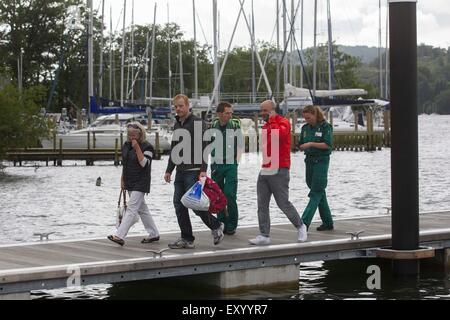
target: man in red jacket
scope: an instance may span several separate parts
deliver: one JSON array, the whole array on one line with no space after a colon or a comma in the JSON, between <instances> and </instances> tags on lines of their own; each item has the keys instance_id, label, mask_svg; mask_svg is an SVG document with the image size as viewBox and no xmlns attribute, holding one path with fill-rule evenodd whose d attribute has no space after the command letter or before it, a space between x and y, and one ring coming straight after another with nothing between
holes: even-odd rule
<instances>
[{"instance_id":1,"label":"man in red jacket","mask_svg":"<svg viewBox=\"0 0 450 320\"><path fill-rule=\"evenodd\" d=\"M256 238L249 240L250 244L257 245L268 245L271 243L270 236L270 220L269 207L271 196L273 195L278 206L288 218L298 231L297 241L302 242L306 241L307 237L307 230L300 217L299 213L289 200L289 194L291 139L291 129L289 121L275 112L275 105L273 101L267 100L260 105L260 109L262 118L266 123L263 127L262 133L263 159L262 169L258 177L257 186L258 218L260 233Z\"/></svg>"}]
</instances>

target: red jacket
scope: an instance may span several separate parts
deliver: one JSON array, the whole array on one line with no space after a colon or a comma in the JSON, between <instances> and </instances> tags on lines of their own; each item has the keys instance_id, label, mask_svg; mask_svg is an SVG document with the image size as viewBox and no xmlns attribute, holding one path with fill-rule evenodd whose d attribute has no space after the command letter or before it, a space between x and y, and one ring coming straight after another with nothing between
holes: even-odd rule
<instances>
[{"instance_id":1,"label":"red jacket","mask_svg":"<svg viewBox=\"0 0 450 320\"><path fill-rule=\"evenodd\" d=\"M289 120L277 114L277 115L270 117L267 123L263 127L262 135L263 155L263 168L269 168L273 169L284 168L290 168L291 160L290 162L291 146L291 128ZM272 140L276 145L276 140L278 140L278 146L273 146L274 150L273 151L279 153L272 156Z\"/></svg>"}]
</instances>

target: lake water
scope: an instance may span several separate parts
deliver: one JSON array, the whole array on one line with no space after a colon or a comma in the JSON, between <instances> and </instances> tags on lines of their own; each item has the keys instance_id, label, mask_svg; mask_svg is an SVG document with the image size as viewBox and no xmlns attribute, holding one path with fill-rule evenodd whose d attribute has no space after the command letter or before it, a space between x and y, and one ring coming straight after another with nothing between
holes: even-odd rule
<instances>
[{"instance_id":1,"label":"lake water","mask_svg":"<svg viewBox=\"0 0 450 320\"><path fill-rule=\"evenodd\" d=\"M52 239L64 239L102 237L114 231L116 205L118 199L121 168L112 166L111 162L99 163L92 167L86 167L83 162L64 162L64 167L40 167L33 163L28 163L23 167L14 167L8 162L0 176L0 241L4 244L37 241L34 232L54 232ZM383 215L390 206L390 148L375 152L334 152L331 160L327 193L334 218ZM432 116L419 116L419 131L420 211L450 210L450 116ZM388 292L368 293L356 285L339 285L332 279L332 269L345 268L345 261L330 269L329 263L318 262L302 265L300 273L300 288L291 292L250 291L231 298L331 299L346 298L401 298L406 296ZM146 201L161 232L179 231L172 203L173 185L165 183L162 178L167 164L167 156L161 161L154 161L152 171L152 190ZM260 166L258 154L246 154L239 168L238 202L240 213L239 225L257 225L255 185ZM87 287L79 292L56 290L33 293L33 298L107 298L121 297L120 290L131 293L131 286L146 286L142 283L112 286L104 285ZM409 285L411 298L449 298L450 291L447 276L433 272L413 285ZM292 157L290 192L291 200L300 212L306 206L308 190L304 180L304 154L296 153ZM272 200L272 223L288 222ZM131 230L130 235L143 233L144 229L140 223ZM193 228L204 228L199 218L192 216ZM177 297L176 288L168 292L168 297ZM95 183L99 176L102 180L102 186L97 187ZM352 265L360 263L352 260Z\"/></svg>"}]
</instances>

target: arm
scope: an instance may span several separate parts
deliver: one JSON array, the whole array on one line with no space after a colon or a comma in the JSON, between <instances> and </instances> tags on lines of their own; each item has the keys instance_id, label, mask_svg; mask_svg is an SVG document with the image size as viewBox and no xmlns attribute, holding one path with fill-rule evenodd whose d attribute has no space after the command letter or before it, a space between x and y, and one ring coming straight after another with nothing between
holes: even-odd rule
<instances>
[{"instance_id":1,"label":"arm","mask_svg":"<svg viewBox=\"0 0 450 320\"><path fill-rule=\"evenodd\" d=\"M206 177L206 175L208 164L207 160L204 159L204 152L208 145L208 143L207 141L203 141L203 137L204 133L207 129L207 127L206 122L202 120L202 164L200 170L200 177Z\"/></svg>"},{"instance_id":2,"label":"arm","mask_svg":"<svg viewBox=\"0 0 450 320\"><path fill-rule=\"evenodd\" d=\"M148 144L145 148L143 153L144 157L140 162L140 164L143 168L147 165L151 165L152 160L154 155L154 150L152 146L153 145Z\"/></svg>"},{"instance_id":3,"label":"arm","mask_svg":"<svg viewBox=\"0 0 450 320\"><path fill-rule=\"evenodd\" d=\"M138 142L137 141L133 139L132 142L132 146L135 150L139 163L142 163L145 158L143 153Z\"/></svg>"},{"instance_id":4,"label":"arm","mask_svg":"<svg viewBox=\"0 0 450 320\"><path fill-rule=\"evenodd\" d=\"M172 162L171 151L169 156L168 163L166 169L166 173L164 179L165 177L166 182L170 182L170 177L172 173L175 168L175 165L173 161ZM172 141L171 144L171 150L173 149L174 145L174 141ZM167 177L169 178L166 178Z\"/></svg>"}]
</instances>

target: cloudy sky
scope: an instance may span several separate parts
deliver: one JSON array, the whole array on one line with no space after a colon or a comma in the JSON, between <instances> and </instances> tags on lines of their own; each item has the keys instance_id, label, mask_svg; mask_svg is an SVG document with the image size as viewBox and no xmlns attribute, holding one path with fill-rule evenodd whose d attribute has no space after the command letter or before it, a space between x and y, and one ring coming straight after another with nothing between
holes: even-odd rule
<instances>
[{"instance_id":1,"label":"cloudy sky","mask_svg":"<svg viewBox=\"0 0 450 320\"><path fill-rule=\"evenodd\" d=\"M331 10L333 29L333 37L337 44L378 46L378 31L379 19L378 0L331 0ZM450 0L419 0L417 13L418 27L418 42L439 47L448 48L450 44ZM168 6L170 21L180 25L187 38L193 38L193 19L192 0L135 0L135 24L151 24L153 20L153 12L155 1L157 5L157 24L168 22ZM274 33L276 14L276 0L254 0L256 39L275 42L277 37ZM225 50L228 46L240 7L239 0L218 0L218 8L220 12L220 49ZM212 32L212 0L195 0L198 15L197 24L197 38L199 42L212 44L213 40ZM304 0L304 46L311 46L313 42L313 0ZM112 7L113 28L121 29L122 23L120 15L123 7L123 0L105 0L105 24L109 26L110 7ZM327 38L326 7L326 0L318 0L318 43L325 42ZM248 45L250 41L249 31L242 16L232 45ZM382 27L383 47L385 42L387 0L382 0ZM132 0L127 0L127 24L131 24L131 8ZM244 8L247 16L251 14L251 0L245 0ZM300 46L300 18L298 18L296 36ZM101 0L94 0L94 9L101 10ZM289 11L291 0L287 0ZM292 0L296 3L300 0Z\"/></svg>"}]
</instances>

